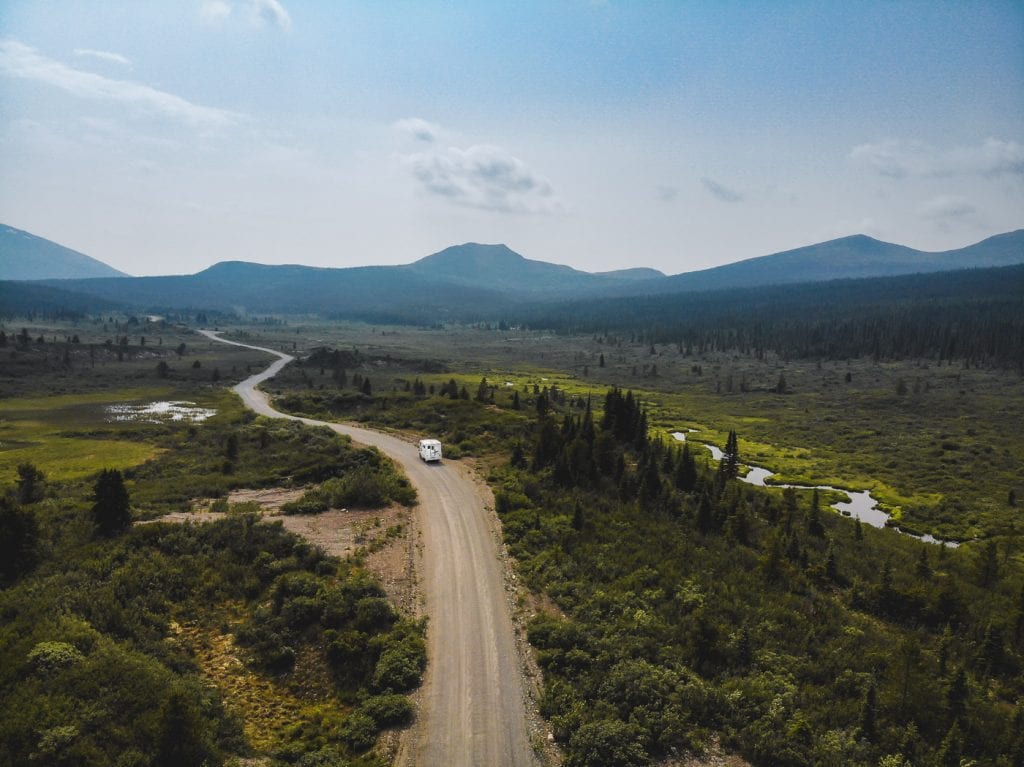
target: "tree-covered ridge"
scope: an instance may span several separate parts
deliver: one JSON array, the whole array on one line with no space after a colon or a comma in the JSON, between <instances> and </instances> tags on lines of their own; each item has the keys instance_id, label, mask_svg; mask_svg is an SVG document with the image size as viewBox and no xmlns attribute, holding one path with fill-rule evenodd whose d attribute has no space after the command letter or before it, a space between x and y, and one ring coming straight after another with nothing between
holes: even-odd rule
<instances>
[{"instance_id":1,"label":"tree-covered ridge","mask_svg":"<svg viewBox=\"0 0 1024 767\"><path fill-rule=\"evenodd\" d=\"M563 614L538 616L529 631L546 678L541 710L567 752L567 766L642 765L706 746L714 734L757 765L874 765L887 756L891 764L956 765L965 757L980 765L1017 765L1024 759L1024 715L1016 708L1024 643L1024 586L1009 540L992 540L955 549L930 546L826 512L818 496L754 489L731 479L740 460L735 435L730 434L725 459L714 471L682 448L647 438L643 405L631 393L611 390L598 419L588 406L576 414L544 415L537 422L532 452L517 449L495 496L506 539L530 585L551 595Z\"/></svg>"},{"instance_id":2,"label":"tree-covered ridge","mask_svg":"<svg viewBox=\"0 0 1024 767\"><path fill-rule=\"evenodd\" d=\"M1024 265L923 275L867 279L580 302L522 310L507 319L537 328L548 328L567 333L628 333L650 343L671 343L700 354L712 350L733 351L761 356L770 351L791 358L843 359L861 357L880 359L917 358L1024 369Z\"/></svg>"}]
</instances>

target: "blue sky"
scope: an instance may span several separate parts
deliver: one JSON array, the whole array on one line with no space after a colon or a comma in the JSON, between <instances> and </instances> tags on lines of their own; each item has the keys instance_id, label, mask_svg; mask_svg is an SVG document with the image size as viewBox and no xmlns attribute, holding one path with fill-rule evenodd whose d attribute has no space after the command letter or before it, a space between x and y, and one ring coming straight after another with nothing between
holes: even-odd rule
<instances>
[{"instance_id":1,"label":"blue sky","mask_svg":"<svg viewBox=\"0 0 1024 767\"><path fill-rule=\"evenodd\" d=\"M1024 225L1024 3L655 3L651 2L367 3L259 0L93 3L6 0L0 6L0 221L64 243L134 274L191 272L225 259L335 266L407 262L456 242L504 242L525 255L593 270L645 265L676 273L860 232L931 251L955 247Z\"/></svg>"}]
</instances>

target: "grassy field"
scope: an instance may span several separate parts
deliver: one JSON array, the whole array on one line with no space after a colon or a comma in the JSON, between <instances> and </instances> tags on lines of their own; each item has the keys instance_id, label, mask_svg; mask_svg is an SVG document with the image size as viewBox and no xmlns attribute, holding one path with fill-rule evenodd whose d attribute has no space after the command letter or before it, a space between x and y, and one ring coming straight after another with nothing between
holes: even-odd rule
<instances>
[{"instance_id":1,"label":"grassy field","mask_svg":"<svg viewBox=\"0 0 1024 767\"><path fill-rule=\"evenodd\" d=\"M0 482L7 484L15 482L17 465L31 462L51 479L60 480L82 477L106 468L122 469L139 464L156 455L159 449L147 442L127 438L140 431L131 424L111 424L105 406L133 402L143 402L167 396L162 390L141 391L137 389L90 395L60 395L38 398L14 398L0 402Z\"/></svg>"},{"instance_id":2,"label":"grassy field","mask_svg":"<svg viewBox=\"0 0 1024 767\"><path fill-rule=\"evenodd\" d=\"M8 345L0 349L0 482L13 482L18 464L32 463L53 480L79 479L105 468L127 469L157 456L161 449L158 443L176 428L185 429L186 423L117 420L108 407L129 404L142 405L165 401L187 401L213 410L223 405L224 387L264 365L267 355L214 343L181 325L111 316L93 321L30 323L10 322L0 327L8 334ZM24 330L32 342L20 346L12 338Z\"/></svg>"},{"instance_id":3,"label":"grassy field","mask_svg":"<svg viewBox=\"0 0 1024 767\"><path fill-rule=\"evenodd\" d=\"M1011 490L1024 495L1024 381L1012 371L972 369L925 360L878 362L868 359L833 361L797 361L712 352L701 354L672 346L649 347L626 339L470 328L425 329L354 324L301 324L269 328L238 328L251 341L302 354L321 346L360 351L363 361L356 372L371 379L374 395L392 397L387 411L354 402L352 417L415 430L421 423L399 410L405 382L416 378L436 387L453 378L473 395L482 376L508 393L555 385L569 394L587 396L612 384L637 391L648 406L651 426L663 435L683 427L698 429L689 439L721 445L730 429L738 431L743 459L778 472L777 481L822 484L870 490L906 528L961 539L1018 531L1020 510L1009 503ZM290 369L268 386L272 392L337 390L331 370ZM782 377L785 392L776 391Z\"/></svg>"}]
</instances>

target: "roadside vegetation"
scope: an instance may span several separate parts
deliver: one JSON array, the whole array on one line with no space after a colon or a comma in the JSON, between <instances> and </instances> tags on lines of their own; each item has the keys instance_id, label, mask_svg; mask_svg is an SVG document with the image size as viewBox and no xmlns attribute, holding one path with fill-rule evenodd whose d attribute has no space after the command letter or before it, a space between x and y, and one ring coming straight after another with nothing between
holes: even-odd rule
<instances>
[{"instance_id":1,"label":"roadside vegetation","mask_svg":"<svg viewBox=\"0 0 1024 767\"><path fill-rule=\"evenodd\" d=\"M0 765L220 765L255 756L272 765L384 765L374 748L380 731L409 724L414 712L406 694L418 685L425 664L424 625L399 614L359 558L335 559L252 511L251 504L228 504L226 494L238 488L301 487L348 480L362 489L359 499L414 503L415 495L390 461L374 450L361 450L330 430L252 416L223 386L249 366L222 344L211 349L179 327L172 332L190 340L182 355L111 354L106 363L75 365L53 379L53 360L82 353L63 335L17 353L14 367L0 366L2 429L21 437L0 454L0 610ZM214 413L200 421L152 419L109 420L108 405L144 405L157 400L186 400ZM201 524L133 523L171 511L190 510L197 498L214 499L227 514ZM168 361L172 369L164 379L156 361ZM206 362L225 372L216 382ZM266 355L253 354L251 363L260 367Z\"/></svg>"}]
</instances>

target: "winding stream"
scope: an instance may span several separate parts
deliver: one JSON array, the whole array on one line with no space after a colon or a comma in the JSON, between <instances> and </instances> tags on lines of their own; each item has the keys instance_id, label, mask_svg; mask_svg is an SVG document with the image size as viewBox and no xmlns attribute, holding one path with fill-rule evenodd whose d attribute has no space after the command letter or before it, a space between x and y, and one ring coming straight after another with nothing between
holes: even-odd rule
<instances>
[{"instance_id":1,"label":"winding stream","mask_svg":"<svg viewBox=\"0 0 1024 767\"><path fill-rule=\"evenodd\" d=\"M876 528L890 527L898 532L926 543L943 545L955 548L960 544L954 541L942 541L929 534L917 535L887 524L891 516L880 508L878 502L869 491L856 491L824 485L785 484L768 482L776 473L762 467L748 465L747 475L738 478L752 486L779 488L788 488L838 492L847 496L848 501L841 501L831 504L832 508L846 516L853 517ZM723 452L721 448L708 443L695 443L704 446L716 461L721 460ZM696 428L670 432L670 436L681 442L685 442L687 433L697 432Z\"/></svg>"}]
</instances>

